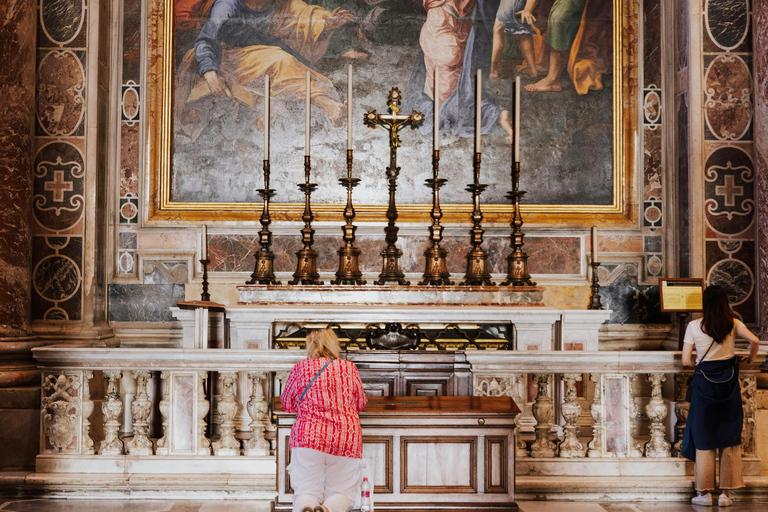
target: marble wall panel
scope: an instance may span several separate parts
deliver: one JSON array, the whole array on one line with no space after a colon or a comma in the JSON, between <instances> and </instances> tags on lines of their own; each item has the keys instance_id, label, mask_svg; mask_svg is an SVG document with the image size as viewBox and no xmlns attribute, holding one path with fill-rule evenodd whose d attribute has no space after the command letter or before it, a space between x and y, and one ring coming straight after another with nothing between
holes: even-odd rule
<instances>
[{"instance_id":1,"label":"marble wall panel","mask_svg":"<svg viewBox=\"0 0 768 512\"><path fill-rule=\"evenodd\" d=\"M754 115L755 133L755 176L757 240L757 280L759 290L768 290L768 2L754 2L752 11L754 46L754 83L755 111ZM757 320L761 328L760 339L768 339L768 304L763 294L761 304L757 309L758 313ZM768 418L768 412L764 417Z\"/></svg>"},{"instance_id":2,"label":"marble wall panel","mask_svg":"<svg viewBox=\"0 0 768 512\"><path fill-rule=\"evenodd\" d=\"M750 2L743 0L706 0L703 13L703 67L702 71L704 138L712 142L703 145L704 173L704 210L705 266L707 283L724 285L731 290L731 301L735 312L747 323L755 321L755 242L754 227L755 201L753 151L752 55L750 24Z\"/></svg>"},{"instance_id":3,"label":"marble wall panel","mask_svg":"<svg viewBox=\"0 0 768 512\"><path fill-rule=\"evenodd\" d=\"M661 62L661 0L645 0L643 3L643 55L644 85L646 88L654 85L660 88L662 83Z\"/></svg>"},{"instance_id":4,"label":"marble wall panel","mask_svg":"<svg viewBox=\"0 0 768 512\"><path fill-rule=\"evenodd\" d=\"M175 306L176 302L184 300L184 285L172 284L146 285L133 285L111 284L109 287L110 321L139 322L170 322L174 320L169 308Z\"/></svg>"},{"instance_id":5,"label":"marble wall panel","mask_svg":"<svg viewBox=\"0 0 768 512\"><path fill-rule=\"evenodd\" d=\"M32 318L37 320L60 321L77 321L83 318L83 277L84 259L83 226L84 212L89 206L86 202L85 182L87 174L86 161L83 150L86 132L85 121L87 110L88 5L86 0L40 0L37 33L37 94L35 102L36 123L35 128L37 151L35 155L33 212L35 223L35 234L32 246Z\"/></svg>"},{"instance_id":6,"label":"marble wall panel","mask_svg":"<svg viewBox=\"0 0 768 512\"><path fill-rule=\"evenodd\" d=\"M689 177L689 148L690 128L688 103L689 99L688 91L684 91L676 97L677 161L677 206L678 252L678 276L683 277L691 277L691 223Z\"/></svg>"},{"instance_id":7,"label":"marble wall panel","mask_svg":"<svg viewBox=\"0 0 768 512\"><path fill-rule=\"evenodd\" d=\"M0 339L9 336L26 336L29 332L30 265L32 180L31 175L33 147L32 138L34 112L35 60L34 49L35 1L24 0L0 7L3 22L0 26L0 48L4 49L0 57L0 120L0 170L0 258L0 325ZM11 367L3 365L0 370L13 371Z\"/></svg>"},{"instance_id":8,"label":"marble wall panel","mask_svg":"<svg viewBox=\"0 0 768 512\"><path fill-rule=\"evenodd\" d=\"M612 310L610 323L624 324L645 323L658 324L669 323L670 315L660 312L660 300L659 289L657 285L640 285L638 281L639 270L636 264L605 264L600 266L598 273L601 287L600 292L601 301L605 308Z\"/></svg>"},{"instance_id":9,"label":"marble wall panel","mask_svg":"<svg viewBox=\"0 0 768 512\"><path fill-rule=\"evenodd\" d=\"M529 271L535 274L580 275L581 246L579 237L535 237L527 236L524 249L529 256ZM209 257L211 261L208 271L217 272L253 272L254 256L260 247L256 235L209 235ZM296 270L296 253L303 247L298 232L296 236L284 235L274 235L272 249L275 255L275 272L292 272ZM424 251L429 243L426 232L424 236L400 236L398 245L403 252L401 265L404 272L424 272ZM357 237L355 244L361 251L359 261L362 272L377 272L381 270L381 252L385 246L383 236L366 235ZM320 272L335 272L338 268L338 250L344 244L340 237L316 236L313 248L318 253L317 266ZM458 236L445 236L442 245L448 252L447 260L449 271L455 273L464 273L466 269L466 254L470 246L468 237ZM490 237L485 240L483 247L488 254L489 272L506 275L507 269L506 257L509 253L509 239L505 237ZM615 241L608 240L605 250L627 250L640 251L643 247L641 237L618 237Z\"/></svg>"},{"instance_id":10,"label":"marble wall panel","mask_svg":"<svg viewBox=\"0 0 768 512\"><path fill-rule=\"evenodd\" d=\"M690 53L690 29L689 25L690 19L690 0L676 0L675 26L676 40L676 68L678 72L688 68L689 57Z\"/></svg>"}]
</instances>

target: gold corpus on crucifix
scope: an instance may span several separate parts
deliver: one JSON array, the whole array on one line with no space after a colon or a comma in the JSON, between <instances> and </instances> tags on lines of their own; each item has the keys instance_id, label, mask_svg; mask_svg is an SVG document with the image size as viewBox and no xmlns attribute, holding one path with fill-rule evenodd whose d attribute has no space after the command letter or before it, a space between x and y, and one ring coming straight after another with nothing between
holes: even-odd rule
<instances>
[{"instance_id":1,"label":"gold corpus on crucifix","mask_svg":"<svg viewBox=\"0 0 768 512\"><path fill-rule=\"evenodd\" d=\"M399 104L402 100L402 95L398 88L394 86L388 94L388 102L389 114L378 114L375 109L367 112L364 116L364 125L371 127L382 126L389 130L390 136L390 164L387 168L387 176L389 183L389 203L386 215L388 222L385 232L386 247L382 253L383 263L382 271L374 284L381 285L393 280L402 285L407 285L411 283L405 280L405 275L401 269L399 259L403 252L396 247L399 229L395 223L398 217L397 209L395 200L397 184L397 179L400 169L397 165L397 149L401 142L398 134L399 130L405 126L416 126L424 121L424 115L414 109L410 115L401 114Z\"/></svg>"}]
</instances>

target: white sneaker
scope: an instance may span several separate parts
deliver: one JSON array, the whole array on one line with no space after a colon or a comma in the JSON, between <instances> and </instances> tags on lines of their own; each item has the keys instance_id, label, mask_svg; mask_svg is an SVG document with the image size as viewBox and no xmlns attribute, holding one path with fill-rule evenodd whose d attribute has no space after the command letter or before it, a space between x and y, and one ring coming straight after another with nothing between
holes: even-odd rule
<instances>
[{"instance_id":1,"label":"white sneaker","mask_svg":"<svg viewBox=\"0 0 768 512\"><path fill-rule=\"evenodd\" d=\"M728 507L732 505L733 503L733 499L728 496L724 495L726 494L722 494L719 496L718 503L719 507Z\"/></svg>"},{"instance_id":2,"label":"white sneaker","mask_svg":"<svg viewBox=\"0 0 768 512\"><path fill-rule=\"evenodd\" d=\"M700 494L690 500L693 505L712 506L712 497L710 493L705 494Z\"/></svg>"}]
</instances>

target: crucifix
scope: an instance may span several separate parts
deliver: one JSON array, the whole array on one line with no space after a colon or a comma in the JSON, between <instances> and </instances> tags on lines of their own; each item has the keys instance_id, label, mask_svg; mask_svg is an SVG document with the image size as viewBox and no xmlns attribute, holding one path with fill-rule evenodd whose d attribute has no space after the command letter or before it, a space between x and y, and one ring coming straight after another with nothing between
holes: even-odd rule
<instances>
[{"instance_id":1,"label":"crucifix","mask_svg":"<svg viewBox=\"0 0 768 512\"><path fill-rule=\"evenodd\" d=\"M402 100L402 94L397 87L391 89L388 95L388 102L389 114L378 114L375 109L367 112L364 116L364 125L371 127L381 126L389 130L390 138L390 164L387 168L387 176L389 183L389 203L386 215L388 222L385 232L386 247L382 253L383 265L379 278L374 284L381 285L393 280L402 285L407 285L411 283L405 280L405 276L400 267L399 258L403 252L396 247L399 229L395 223L398 217L395 199L398 177L400 169L397 165L397 149L400 145L399 130L406 125L416 126L424 121L424 115L414 109L410 115L401 114L399 104Z\"/></svg>"}]
</instances>

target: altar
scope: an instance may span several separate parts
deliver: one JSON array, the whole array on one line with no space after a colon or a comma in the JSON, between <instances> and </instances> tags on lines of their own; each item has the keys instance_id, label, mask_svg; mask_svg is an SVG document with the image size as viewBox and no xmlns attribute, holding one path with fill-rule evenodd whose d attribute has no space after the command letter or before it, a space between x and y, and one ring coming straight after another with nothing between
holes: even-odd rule
<instances>
[{"instance_id":1,"label":"altar","mask_svg":"<svg viewBox=\"0 0 768 512\"><path fill-rule=\"evenodd\" d=\"M514 421L520 411L511 397L370 397L367 407L360 415L364 443L363 457L374 459L374 486L375 508L380 511L420 511L437 507L445 511L518 511L515 501L515 450ZM277 495L274 511L290 511L293 493L286 468L290 462L289 435L296 416L282 411L278 398L275 405L277 421Z\"/></svg>"}]
</instances>

